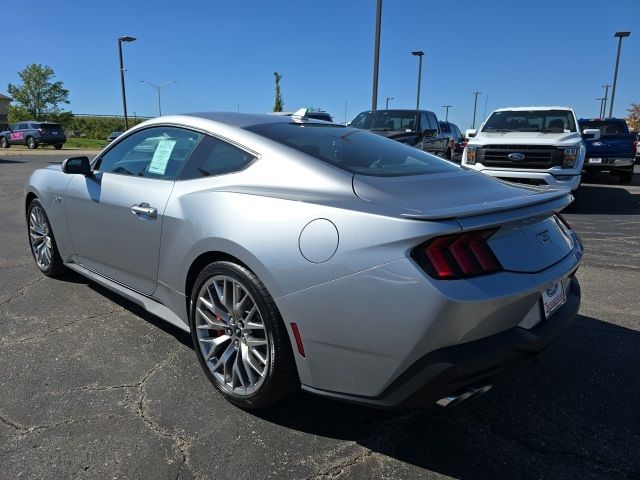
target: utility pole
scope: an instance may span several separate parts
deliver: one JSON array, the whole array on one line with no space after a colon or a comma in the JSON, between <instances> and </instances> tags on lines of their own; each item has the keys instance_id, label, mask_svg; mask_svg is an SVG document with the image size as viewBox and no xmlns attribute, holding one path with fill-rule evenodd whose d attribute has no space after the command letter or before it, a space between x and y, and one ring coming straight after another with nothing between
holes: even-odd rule
<instances>
[{"instance_id":1,"label":"utility pole","mask_svg":"<svg viewBox=\"0 0 640 480\"><path fill-rule=\"evenodd\" d=\"M602 97L600 98L596 98L596 100L600 102L600 106L599 117L597 118L603 118L604 115L603 112L604 111L606 107L604 106L605 98L606 97Z\"/></svg>"},{"instance_id":2,"label":"utility pole","mask_svg":"<svg viewBox=\"0 0 640 480\"><path fill-rule=\"evenodd\" d=\"M389 101L394 99L394 97L386 97L386 110L390 109L389 108Z\"/></svg>"},{"instance_id":3,"label":"utility pole","mask_svg":"<svg viewBox=\"0 0 640 480\"><path fill-rule=\"evenodd\" d=\"M473 116L472 129L475 129L476 114L477 104L477 98L480 93L481 95L481 92L479 91L475 91L474 93L473 91L474 97L474 107Z\"/></svg>"},{"instance_id":4,"label":"utility pole","mask_svg":"<svg viewBox=\"0 0 640 480\"><path fill-rule=\"evenodd\" d=\"M424 51L414 51L413 50L412 55L420 57L419 58L418 76L417 93L417 97L416 110L419 110L420 96L421 77L422 65L422 59L424 55Z\"/></svg>"},{"instance_id":5,"label":"utility pole","mask_svg":"<svg viewBox=\"0 0 640 480\"><path fill-rule=\"evenodd\" d=\"M377 0L376 19L375 37L374 58L373 86L372 91L372 110L377 110L378 84L379 58L380 41L381 19L382 0Z\"/></svg>"},{"instance_id":6,"label":"utility pole","mask_svg":"<svg viewBox=\"0 0 640 480\"><path fill-rule=\"evenodd\" d=\"M445 117L445 121L448 121L448 114L449 108L452 106L450 105L443 105L443 108L447 109L446 110Z\"/></svg>"}]
</instances>

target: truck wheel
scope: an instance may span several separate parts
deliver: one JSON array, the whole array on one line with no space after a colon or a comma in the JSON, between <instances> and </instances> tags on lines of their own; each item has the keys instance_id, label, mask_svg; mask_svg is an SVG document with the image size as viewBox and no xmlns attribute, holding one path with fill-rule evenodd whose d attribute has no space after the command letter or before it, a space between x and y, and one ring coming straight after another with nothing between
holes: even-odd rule
<instances>
[{"instance_id":1,"label":"truck wheel","mask_svg":"<svg viewBox=\"0 0 640 480\"><path fill-rule=\"evenodd\" d=\"M56 150L61 150L63 147L63 145L61 144L55 144L54 147Z\"/></svg>"},{"instance_id":2,"label":"truck wheel","mask_svg":"<svg viewBox=\"0 0 640 480\"><path fill-rule=\"evenodd\" d=\"M0 148L9 148L10 146L10 145L5 137L0 137Z\"/></svg>"},{"instance_id":3,"label":"truck wheel","mask_svg":"<svg viewBox=\"0 0 640 480\"><path fill-rule=\"evenodd\" d=\"M632 182L633 176L633 170L629 171L620 172L619 175L619 183L624 184L629 184Z\"/></svg>"},{"instance_id":4,"label":"truck wheel","mask_svg":"<svg viewBox=\"0 0 640 480\"><path fill-rule=\"evenodd\" d=\"M445 154L444 158L448 160L451 160L451 149L447 149L447 150Z\"/></svg>"}]
</instances>

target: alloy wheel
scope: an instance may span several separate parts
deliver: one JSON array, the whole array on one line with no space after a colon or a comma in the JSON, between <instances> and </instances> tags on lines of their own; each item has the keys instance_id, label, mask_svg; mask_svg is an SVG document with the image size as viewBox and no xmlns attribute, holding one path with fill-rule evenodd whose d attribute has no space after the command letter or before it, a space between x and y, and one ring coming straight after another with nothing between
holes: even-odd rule
<instances>
[{"instance_id":1,"label":"alloy wheel","mask_svg":"<svg viewBox=\"0 0 640 480\"><path fill-rule=\"evenodd\" d=\"M51 264L53 256L53 246L50 227L46 218L43 210L40 205L35 205L31 210L29 216L29 235L31 247L36 261L40 269L44 271L48 269Z\"/></svg>"},{"instance_id":2,"label":"alloy wheel","mask_svg":"<svg viewBox=\"0 0 640 480\"><path fill-rule=\"evenodd\" d=\"M239 396L246 396L255 393L264 382L270 363L271 353L263 319L255 301L245 286L236 279L226 275L217 275L210 278L204 283L199 291L195 307L195 322L198 344L206 365L218 386L227 392Z\"/></svg>"}]
</instances>

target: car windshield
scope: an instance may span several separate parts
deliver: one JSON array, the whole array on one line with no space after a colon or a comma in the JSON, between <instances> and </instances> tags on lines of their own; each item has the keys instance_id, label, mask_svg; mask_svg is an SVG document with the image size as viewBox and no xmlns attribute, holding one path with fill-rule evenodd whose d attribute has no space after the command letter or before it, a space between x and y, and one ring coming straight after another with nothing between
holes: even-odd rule
<instances>
[{"instance_id":1,"label":"car windshield","mask_svg":"<svg viewBox=\"0 0 640 480\"><path fill-rule=\"evenodd\" d=\"M505 110L494 112L486 122L482 129L483 132L534 132L553 133L576 132L576 127L573 114L568 110Z\"/></svg>"},{"instance_id":2,"label":"car windshield","mask_svg":"<svg viewBox=\"0 0 640 480\"><path fill-rule=\"evenodd\" d=\"M410 146L369 132L337 125L305 123L282 123L278 122L251 126L245 129L312 156L322 161L354 174L385 177L430 174L458 170L458 166Z\"/></svg>"},{"instance_id":3,"label":"car windshield","mask_svg":"<svg viewBox=\"0 0 640 480\"><path fill-rule=\"evenodd\" d=\"M414 110L378 110L376 111L369 111L360 113L350 124L351 127L368 130L379 131L414 131L417 127L417 112Z\"/></svg>"},{"instance_id":4,"label":"car windshield","mask_svg":"<svg viewBox=\"0 0 640 480\"><path fill-rule=\"evenodd\" d=\"M581 121L579 122L581 130L590 129L599 129L602 137L608 137L618 135L628 135L628 130L626 124L623 120L592 120L590 121Z\"/></svg>"}]
</instances>

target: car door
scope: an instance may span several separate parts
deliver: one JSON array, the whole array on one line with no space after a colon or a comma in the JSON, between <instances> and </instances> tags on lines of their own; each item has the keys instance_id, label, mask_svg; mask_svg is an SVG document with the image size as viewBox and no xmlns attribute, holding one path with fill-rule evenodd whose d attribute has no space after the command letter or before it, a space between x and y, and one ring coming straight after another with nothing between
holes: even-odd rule
<instances>
[{"instance_id":1,"label":"car door","mask_svg":"<svg viewBox=\"0 0 640 480\"><path fill-rule=\"evenodd\" d=\"M421 112L420 117L421 131L430 130L435 130L435 134L432 136L426 136L423 134L421 142L421 149L430 153L442 156L441 138L437 120L435 118L432 114L425 112Z\"/></svg>"},{"instance_id":2,"label":"car door","mask_svg":"<svg viewBox=\"0 0 640 480\"><path fill-rule=\"evenodd\" d=\"M24 133L26 128L26 123L15 124L12 130L10 137L10 143L15 145L16 144L25 144L25 137Z\"/></svg>"},{"instance_id":3,"label":"car door","mask_svg":"<svg viewBox=\"0 0 640 480\"><path fill-rule=\"evenodd\" d=\"M182 128L163 126L154 126L131 134L117 142L94 162L94 172L92 176L74 175L66 189L64 198L69 233L75 252L75 261L92 271L147 295L152 294L156 289L161 233L165 207L173 188L176 176L204 135Z\"/></svg>"}]
</instances>

